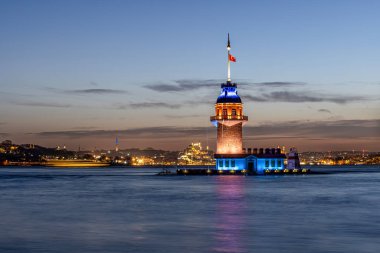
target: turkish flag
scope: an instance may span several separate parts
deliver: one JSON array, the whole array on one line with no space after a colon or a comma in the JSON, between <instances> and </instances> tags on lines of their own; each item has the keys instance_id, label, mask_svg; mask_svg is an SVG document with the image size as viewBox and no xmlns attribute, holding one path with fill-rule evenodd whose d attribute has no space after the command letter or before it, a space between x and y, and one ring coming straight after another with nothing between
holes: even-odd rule
<instances>
[{"instance_id":1,"label":"turkish flag","mask_svg":"<svg viewBox=\"0 0 380 253\"><path fill-rule=\"evenodd\" d=\"M229 60L233 62L236 62L236 58L230 54L229 55Z\"/></svg>"}]
</instances>

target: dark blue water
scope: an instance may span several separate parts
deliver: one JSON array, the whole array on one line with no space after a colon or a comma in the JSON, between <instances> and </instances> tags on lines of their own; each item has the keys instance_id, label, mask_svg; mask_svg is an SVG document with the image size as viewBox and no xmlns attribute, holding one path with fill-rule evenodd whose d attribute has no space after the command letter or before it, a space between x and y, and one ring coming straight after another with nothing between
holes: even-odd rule
<instances>
[{"instance_id":1,"label":"dark blue water","mask_svg":"<svg viewBox=\"0 0 380 253\"><path fill-rule=\"evenodd\" d=\"M147 169L104 168L100 169L8 168L0 168L0 252L225 252L293 252L380 252L380 167L333 169L337 172L344 170L352 172L314 175L262 176L169 176L161 177L152 175L159 170Z\"/></svg>"}]
</instances>

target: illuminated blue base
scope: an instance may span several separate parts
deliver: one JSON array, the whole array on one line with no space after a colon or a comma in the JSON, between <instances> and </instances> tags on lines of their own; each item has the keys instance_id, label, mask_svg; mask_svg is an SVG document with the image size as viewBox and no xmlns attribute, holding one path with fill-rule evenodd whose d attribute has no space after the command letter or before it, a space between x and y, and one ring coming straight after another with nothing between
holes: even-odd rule
<instances>
[{"instance_id":1,"label":"illuminated blue base","mask_svg":"<svg viewBox=\"0 0 380 253\"><path fill-rule=\"evenodd\" d=\"M238 171L245 170L248 172L259 174L264 174L265 170L275 171L276 170L284 170L284 162L285 158L281 156L275 157L266 157L260 158L254 155L250 155L243 158L216 158L216 170L233 170Z\"/></svg>"}]
</instances>

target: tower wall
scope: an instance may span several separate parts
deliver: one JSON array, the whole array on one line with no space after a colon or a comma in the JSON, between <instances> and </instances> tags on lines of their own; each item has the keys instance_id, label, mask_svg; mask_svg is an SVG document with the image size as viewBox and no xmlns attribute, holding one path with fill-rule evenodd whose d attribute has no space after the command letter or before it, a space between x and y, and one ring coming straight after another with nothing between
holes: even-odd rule
<instances>
[{"instance_id":1,"label":"tower wall","mask_svg":"<svg viewBox=\"0 0 380 253\"><path fill-rule=\"evenodd\" d=\"M220 123L218 123L217 128L217 149L216 153L219 154L239 154L243 153L242 148L243 150L242 139L242 122L241 122L231 126L227 126Z\"/></svg>"}]
</instances>

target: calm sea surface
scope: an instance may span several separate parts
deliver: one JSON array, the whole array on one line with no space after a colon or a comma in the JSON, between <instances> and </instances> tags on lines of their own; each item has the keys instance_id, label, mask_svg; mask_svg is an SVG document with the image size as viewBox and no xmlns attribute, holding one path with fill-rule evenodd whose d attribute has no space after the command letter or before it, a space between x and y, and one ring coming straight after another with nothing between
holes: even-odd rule
<instances>
[{"instance_id":1,"label":"calm sea surface","mask_svg":"<svg viewBox=\"0 0 380 253\"><path fill-rule=\"evenodd\" d=\"M335 172L330 174L287 176L154 176L160 169L103 168L97 169L28 168L0 168L0 252L180 252L287 252L292 253L303 252L380 252L380 166L361 167L341 168L311 168L315 170ZM349 173L338 173L342 171L352 171Z\"/></svg>"}]
</instances>

